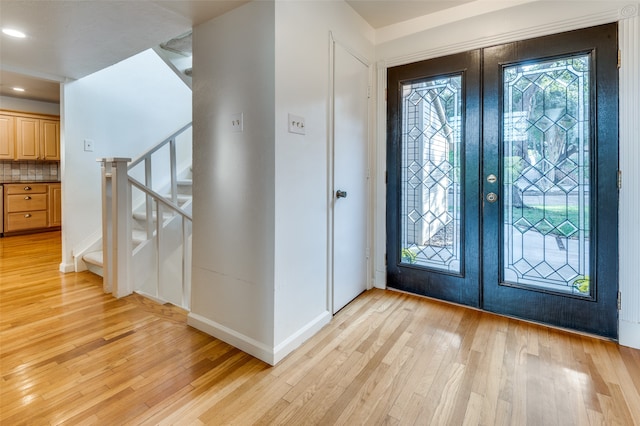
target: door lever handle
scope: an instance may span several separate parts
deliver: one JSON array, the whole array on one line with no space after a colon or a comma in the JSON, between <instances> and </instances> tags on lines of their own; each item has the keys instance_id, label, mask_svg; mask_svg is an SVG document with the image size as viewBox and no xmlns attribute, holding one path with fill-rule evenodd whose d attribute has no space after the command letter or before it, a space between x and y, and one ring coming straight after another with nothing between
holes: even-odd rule
<instances>
[{"instance_id":1,"label":"door lever handle","mask_svg":"<svg viewBox=\"0 0 640 426\"><path fill-rule=\"evenodd\" d=\"M346 191L338 190L336 192L336 198L345 198L347 197L347 193Z\"/></svg>"}]
</instances>

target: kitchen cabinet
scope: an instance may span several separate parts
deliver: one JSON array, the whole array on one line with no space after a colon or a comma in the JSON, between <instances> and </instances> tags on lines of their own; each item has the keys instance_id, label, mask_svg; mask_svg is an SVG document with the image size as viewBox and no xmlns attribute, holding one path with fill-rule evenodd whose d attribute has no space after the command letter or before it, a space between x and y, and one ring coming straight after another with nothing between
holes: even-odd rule
<instances>
[{"instance_id":1,"label":"kitchen cabinet","mask_svg":"<svg viewBox=\"0 0 640 426\"><path fill-rule=\"evenodd\" d=\"M0 159L54 161L60 161L60 128L59 117L53 116L32 114L9 111L0 111Z\"/></svg>"},{"instance_id":2,"label":"kitchen cabinet","mask_svg":"<svg viewBox=\"0 0 640 426\"><path fill-rule=\"evenodd\" d=\"M61 226L61 183L12 183L4 185L4 233L8 233L24 231L44 230Z\"/></svg>"},{"instance_id":3,"label":"kitchen cabinet","mask_svg":"<svg viewBox=\"0 0 640 426\"><path fill-rule=\"evenodd\" d=\"M0 160L12 160L16 157L14 155L15 141L15 116L0 114Z\"/></svg>"},{"instance_id":4,"label":"kitchen cabinet","mask_svg":"<svg viewBox=\"0 0 640 426\"><path fill-rule=\"evenodd\" d=\"M55 160L60 160L60 125L58 120L40 119L40 156L42 160L52 161Z\"/></svg>"},{"instance_id":5,"label":"kitchen cabinet","mask_svg":"<svg viewBox=\"0 0 640 426\"><path fill-rule=\"evenodd\" d=\"M48 227L60 227L62 222L61 194L61 183L54 183L52 184L48 184Z\"/></svg>"}]
</instances>

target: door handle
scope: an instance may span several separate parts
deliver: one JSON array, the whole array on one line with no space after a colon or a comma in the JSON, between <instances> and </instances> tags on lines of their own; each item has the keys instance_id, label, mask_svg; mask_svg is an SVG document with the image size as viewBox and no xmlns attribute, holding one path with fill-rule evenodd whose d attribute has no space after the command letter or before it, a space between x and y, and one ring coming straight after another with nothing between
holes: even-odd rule
<instances>
[{"instance_id":1,"label":"door handle","mask_svg":"<svg viewBox=\"0 0 640 426\"><path fill-rule=\"evenodd\" d=\"M488 202L493 203L497 201L498 197L499 196L495 193L491 192L487 194L486 199Z\"/></svg>"},{"instance_id":2,"label":"door handle","mask_svg":"<svg viewBox=\"0 0 640 426\"><path fill-rule=\"evenodd\" d=\"M338 190L336 192L336 196L338 199L341 198L345 198L347 197L347 193L346 191Z\"/></svg>"}]
</instances>

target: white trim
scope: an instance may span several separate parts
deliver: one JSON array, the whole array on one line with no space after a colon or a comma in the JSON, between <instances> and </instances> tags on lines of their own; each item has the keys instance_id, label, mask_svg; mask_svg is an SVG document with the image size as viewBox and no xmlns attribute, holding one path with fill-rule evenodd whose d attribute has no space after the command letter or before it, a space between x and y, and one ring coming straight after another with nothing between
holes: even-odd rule
<instances>
[{"instance_id":1,"label":"white trim","mask_svg":"<svg viewBox=\"0 0 640 426\"><path fill-rule=\"evenodd\" d=\"M416 17L412 19L377 29L375 35L378 44L387 42L410 35L411 35L415 28L420 28L422 31L443 26L466 19L533 2L540 0L521 0L499 1L480 1L476 0L465 4L426 15Z\"/></svg>"},{"instance_id":2,"label":"white trim","mask_svg":"<svg viewBox=\"0 0 640 426\"><path fill-rule=\"evenodd\" d=\"M210 319L192 312L188 314L187 320L187 324L193 327L225 342L265 362L271 365L275 365L274 361L275 357L274 352L265 344L216 322Z\"/></svg>"},{"instance_id":3,"label":"white trim","mask_svg":"<svg viewBox=\"0 0 640 426\"><path fill-rule=\"evenodd\" d=\"M314 335L332 320L332 315L328 310L319 315L286 339L281 343L272 349L265 344L205 317L194 313L189 313L187 319L187 324L227 343L271 365L275 365L296 349L303 343Z\"/></svg>"},{"instance_id":4,"label":"white trim","mask_svg":"<svg viewBox=\"0 0 640 426\"><path fill-rule=\"evenodd\" d=\"M553 22L507 32L497 35L476 38L457 43L441 45L409 54L396 57L384 58L388 67L400 65L481 48L553 34L617 21L622 18L627 18L637 15L639 9L632 4L622 8L613 8L588 15L564 19Z\"/></svg>"},{"instance_id":5,"label":"white trim","mask_svg":"<svg viewBox=\"0 0 640 426\"><path fill-rule=\"evenodd\" d=\"M638 349L640 349L640 323L634 323L622 320L619 323L619 343L620 345Z\"/></svg>"},{"instance_id":6,"label":"white trim","mask_svg":"<svg viewBox=\"0 0 640 426\"><path fill-rule=\"evenodd\" d=\"M387 70L388 64L384 61L377 62L377 107L376 111L377 121L377 140L380 142L376 144L375 168L376 172L374 184L374 207L373 211L374 219L374 232L373 236L374 246L374 255L373 260L374 278L373 285L377 288L386 289L386 267L385 263L386 247L386 186L385 178L387 170L386 157L386 107L387 103L385 94L386 90Z\"/></svg>"},{"instance_id":7,"label":"white trim","mask_svg":"<svg viewBox=\"0 0 640 426\"><path fill-rule=\"evenodd\" d=\"M619 192L619 289L621 295L621 310L619 314L619 344L640 349L640 285L638 281L638 260L640 256L640 227L638 223L638 209L640 209L640 171L638 167L640 163L640 124L638 120L640 113L640 17L634 16L619 22L619 41L622 58L620 72L619 102L620 108L619 144L619 168L622 172L622 186ZM637 7L634 12L637 16ZM628 12L633 12L630 7Z\"/></svg>"},{"instance_id":8,"label":"white trim","mask_svg":"<svg viewBox=\"0 0 640 426\"><path fill-rule=\"evenodd\" d=\"M325 311L297 331L275 347L273 351L273 366L279 362L305 342L307 340L312 337L326 325L329 324L332 318L330 311Z\"/></svg>"},{"instance_id":9,"label":"white trim","mask_svg":"<svg viewBox=\"0 0 640 426\"><path fill-rule=\"evenodd\" d=\"M326 308L329 312L333 312L333 276L334 260L333 235L334 231L333 214L333 207L334 199L333 195L334 181L334 175L333 171L334 165L334 101L335 55L335 40L331 31L329 33L329 71L328 99L327 108L327 157L326 161L327 165L327 206L328 208L327 217L327 293Z\"/></svg>"},{"instance_id":10,"label":"white trim","mask_svg":"<svg viewBox=\"0 0 640 426\"><path fill-rule=\"evenodd\" d=\"M72 263L60 263L59 266L59 271L63 273L70 273L76 271L75 265Z\"/></svg>"}]
</instances>

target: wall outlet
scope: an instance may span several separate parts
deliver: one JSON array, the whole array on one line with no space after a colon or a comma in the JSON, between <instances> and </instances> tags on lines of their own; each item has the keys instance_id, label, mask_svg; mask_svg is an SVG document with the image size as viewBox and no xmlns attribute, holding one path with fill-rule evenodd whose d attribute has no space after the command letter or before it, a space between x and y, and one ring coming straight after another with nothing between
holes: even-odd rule
<instances>
[{"instance_id":1,"label":"wall outlet","mask_svg":"<svg viewBox=\"0 0 640 426\"><path fill-rule=\"evenodd\" d=\"M234 132L243 132L243 113L237 113L231 115L231 130Z\"/></svg>"},{"instance_id":2,"label":"wall outlet","mask_svg":"<svg viewBox=\"0 0 640 426\"><path fill-rule=\"evenodd\" d=\"M85 139L84 142L84 151L87 152L93 152L94 150L94 144L93 140Z\"/></svg>"},{"instance_id":3,"label":"wall outlet","mask_svg":"<svg viewBox=\"0 0 640 426\"><path fill-rule=\"evenodd\" d=\"M295 115L288 113L288 132L292 133L304 135L306 133L305 122L304 117Z\"/></svg>"}]
</instances>

